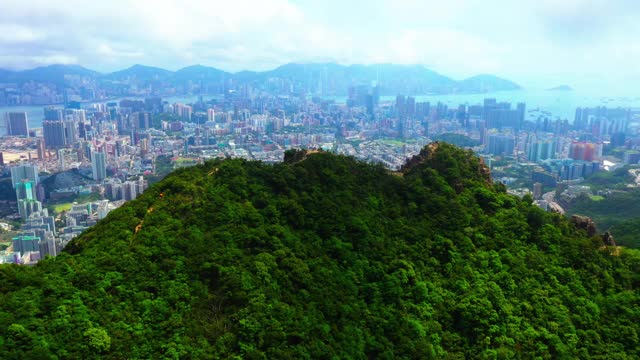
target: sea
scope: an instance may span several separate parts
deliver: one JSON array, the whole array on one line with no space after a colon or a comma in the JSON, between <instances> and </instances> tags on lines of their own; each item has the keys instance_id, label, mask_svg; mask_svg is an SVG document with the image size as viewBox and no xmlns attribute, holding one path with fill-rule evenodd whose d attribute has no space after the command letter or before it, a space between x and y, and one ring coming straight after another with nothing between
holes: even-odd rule
<instances>
[{"instance_id":1,"label":"sea","mask_svg":"<svg viewBox=\"0 0 640 360\"><path fill-rule=\"evenodd\" d=\"M525 102L528 120L534 120L547 117L551 120L566 119L571 123L575 116L576 107L594 107L598 106L631 108L640 110L640 92L634 94L616 95L604 94L597 91L590 92L551 90L540 90L524 89L522 90L492 92L469 94L444 94L415 96L416 101L423 102L427 101L434 105L439 102L451 107L457 107L461 105L475 105L482 104L485 98L494 98L499 102L510 102L514 108L517 102ZM26 112L30 128L40 128L44 117L43 106L5 106L0 108L0 116L7 112ZM162 99L171 103L179 102L184 103L195 103L200 96L192 95L190 96L167 97ZM395 96L382 96L380 102L395 102ZM219 98L221 95L202 95L203 102L215 98ZM339 103L347 102L345 97L332 97L331 99ZM4 132L4 125L2 121L0 132ZM122 99L113 99L108 102L118 102ZM82 104L88 107L92 103Z\"/></svg>"}]
</instances>

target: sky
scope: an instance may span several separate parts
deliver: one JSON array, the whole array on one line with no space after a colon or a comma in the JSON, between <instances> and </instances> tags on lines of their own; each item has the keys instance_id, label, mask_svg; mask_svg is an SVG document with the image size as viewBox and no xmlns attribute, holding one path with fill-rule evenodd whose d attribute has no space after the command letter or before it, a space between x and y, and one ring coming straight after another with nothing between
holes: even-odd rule
<instances>
[{"instance_id":1,"label":"sky","mask_svg":"<svg viewBox=\"0 0 640 360\"><path fill-rule=\"evenodd\" d=\"M292 0L94 0L0 0L0 68L16 70L57 63L81 65L102 72L119 70L137 63L175 70L193 64L212 66L233 72L243 70L267 70L289 62L321 62L330 61L346 64L398 63L403 64L419 64L456 79L483 73L492 73L529 86L554 86L565 83L575 87L635 89L640 82L640 0L322 0L314 1Z\"/></svg>"}]
</instances>

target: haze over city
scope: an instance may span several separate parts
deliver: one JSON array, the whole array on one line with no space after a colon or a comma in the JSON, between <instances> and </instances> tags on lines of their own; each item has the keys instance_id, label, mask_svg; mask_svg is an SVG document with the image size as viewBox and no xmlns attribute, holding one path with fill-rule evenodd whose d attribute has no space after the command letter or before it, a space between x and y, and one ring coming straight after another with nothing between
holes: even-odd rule
<instances>
[{"instance_id":1,"label":"haze over city","mask_svg":"<svg viewBox=\"0 0 640 360\"><path fill-rule=\"evenodd\" d=\"M2 0L0 16L0 68L16 70L51 64L77 64L103 72L119 70L137 63L174 70L193 64L213 66L227 71L268 70L289 62L385 63L418 64L458 79L481 73L490 73L509 78L527 87L545 88L565 83L583 91L628 94L640 77L636 61L640 55L640 47L635 40L640 36L640 28L634 20L640 13L640 2L628 0L618 0L468 1L324 1L320 2L269 0L257 2L244 0L236 1L104 1L87 6L83 1Z\"/></svg>"}]
</instances>

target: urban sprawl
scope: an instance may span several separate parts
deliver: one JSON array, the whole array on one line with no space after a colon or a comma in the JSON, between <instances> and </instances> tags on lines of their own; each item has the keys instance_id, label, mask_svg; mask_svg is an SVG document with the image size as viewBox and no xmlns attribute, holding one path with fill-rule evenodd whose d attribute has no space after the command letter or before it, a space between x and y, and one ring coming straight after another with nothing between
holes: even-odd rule
<instances>
[{"instance_id":1,"label":"urban sprawl","mask_svg":"<svg viewBox=\"0 0 640 360\"><path fill-rule=\"evenodd\" d=\"M563 197L590 190L580 186L581 181L599 171L611 171L625 164L637 164L640 160L640 109L596 107L576 109L574 121L559 118L521 103L513 104L488 98L479 104L465 104L453 108L441 103L421 102L410 96L399 95L394 99L382 102L377 86L361 85L349 88L347 98L339 101L305 95L273 95L265 92L231 91L189 104L166 102L158 95L92 103L40 91L27 99L32 103L63 101L65 106L43 106L44 119L40 128L30 128L27 112L9 112L5 114L6 135L0 139L0 163L11 194L0 202L5 220L0 225L16 232L8 248L0 252L0 262L32 264L46 256L55 256L72 239L126 201L134 199L150 185L174 168L194 165L213 158L241 158L272 163L282 161L286 150L294 148L321 149L351 156L397 169L425 145L434 140L450 141L472 149L484 158L495 179L507 185L510 192L520 195L530 193L538 205L544 209L563 212Z\"/></svg>"}]
</instances>

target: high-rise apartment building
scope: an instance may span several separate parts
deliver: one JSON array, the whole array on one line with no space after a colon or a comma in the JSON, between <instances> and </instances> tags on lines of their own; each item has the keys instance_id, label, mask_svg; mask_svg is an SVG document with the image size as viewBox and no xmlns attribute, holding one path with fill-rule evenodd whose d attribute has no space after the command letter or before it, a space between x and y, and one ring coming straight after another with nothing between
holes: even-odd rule
<instances>
[{"instance_id":1,"label":"high-rise apartment building","mask_svg":"<svg viewBox=\"0 0 640 360\"><path fill-rule=\"evenodd\" d=\"M182 119L187 120L191 120L193 109L191 106L179 103L174 104L174 113L181 117Z\"/></svg>"},{"instance_id":2,"label":"high-rise apartment building","mask_svg":"<svg viewBox=\"0 0 640 360\"><path fill-rule=\"evenodd\" d=\"M56 108L51 106L44 108L44 120L59 121L65 120L64 119L64 113L63 109Z\"/></svg>"},{"instance_id":3,"label":"high-rise apartment building","mask_svg":"<svg viewBox=\"0 0 640 360\"><path fill-rule=\"evenodd\" d=\"M14 136L22 136L29 137L29 132L27 116L26 112L9 112L5 114L7 133L7 135Z\"/></svg>"},{"instance_id":4,"label":"high-rise apartment building","mask_svg":"<svg viewBox=\"0 0 640 360\"><path fill-rule=\"evenodd\" d=\"M93 176L94 180L99 181L103 181L106 177L106 158L105 153L96 151L92 152L92 166Z\"/></svg>"},{"instance_id":5,"label":"high-rise apartment building","mask_svg":"<svg viewBox=\"0 0 640 360\"><path fill-rule=\"evenodd\" d=\"M44 138L38 138L36 142L37 153L39 161L40 160L46 160L47 156L46 150L46 146Z\"/></svg>"},{"instance_id":6,"label":"high-rise apartment building","mask_svg":"<svg viewBox=\"0 0 640 360\"><path fill-rule=\"evenodd\" d=\"M486 148L486 152L490 154L497 155L506 155L510 156L514 154L515 144L515 137L510 134L506 134L494 133L488 135L488 144Z\"/></svg>"},{"instance_id":7,"label":"high-rise apartment building","mask_svg":"<svg viewBox=\"0 0 640 360\"><path fill-rule=\"evenodd\" d=\"M55 149L63 147L66 145L65 123L61 120L44 120L43 123L43 132L45 144L49 148Z\"/></svg>"},{"instance_id":8,"label":"high-rise apartment building","mask_svg":"<svg viewBox=\"0 0 640 360\"><path fill-rule=\"evenodd\" d=\"M18 211L21 217L25 219L32 213L43 210L41 202L37 200L36 192L36 188L39 183L38 169L37 165L21 165L10 168L13 188L15 189L18 206Z\"/></svg>"},{"instance_id":9,"label":"high-rise apartment building","mask_svg":"<svg viewBox=\"0 0 640 360\"><path fill-rule=\"evenodd\" d=\"M12 183L14 187L22 181L27 180L33 182L36 186L39 182L39 176L38 172L39 170L37 165L29 165L27 164L11 167L10 171L11 173Z\"/></svg>"},{"instance_id":10,"label":"high-rise apartment building","mask_svg":"<svg viewBox=\"0 0 640 360\"><path fill-rule=\"evenodd\" d=\"M72 118L70 118L64 122L65 132L65 145L71 145L75 144L78 140L78 125L77 121Z\"/></svg>"}]
</instances>

